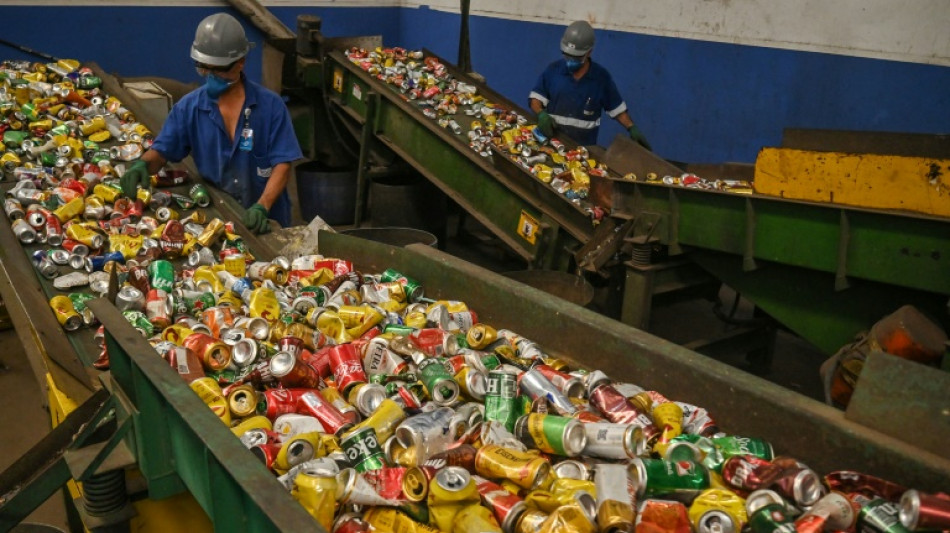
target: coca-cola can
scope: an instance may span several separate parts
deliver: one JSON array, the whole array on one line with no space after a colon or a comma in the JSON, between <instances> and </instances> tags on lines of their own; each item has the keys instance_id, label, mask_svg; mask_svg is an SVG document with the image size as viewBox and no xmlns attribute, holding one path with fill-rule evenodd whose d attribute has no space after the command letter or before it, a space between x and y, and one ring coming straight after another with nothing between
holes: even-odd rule
<instances>
[{"instance_id":1,"label":"coca-cola can","mask_svg":"<svg viewBox=\"0 0 950 533\"><path fill-rule=\"evenodd\" d=\"M269 366L271 374L286 387L301 387L315 389L320 385L321 379L315 370L310 366L290 352L282 351L274 355L269 362Z\"/></svg>"},{"instance_id":2,"label":"coca-cola can","mask_svg":"<svg viewBox=\"0 0 950 533\"><path fill-rule=\"evenodd\" d=\"M364 370L358 349L351 342L330 347L328 352L330 365L332 369L337 386L344 395L348 395L351 388L358 384L367 382L366 374Z\"/></svg>"}]
</instances>

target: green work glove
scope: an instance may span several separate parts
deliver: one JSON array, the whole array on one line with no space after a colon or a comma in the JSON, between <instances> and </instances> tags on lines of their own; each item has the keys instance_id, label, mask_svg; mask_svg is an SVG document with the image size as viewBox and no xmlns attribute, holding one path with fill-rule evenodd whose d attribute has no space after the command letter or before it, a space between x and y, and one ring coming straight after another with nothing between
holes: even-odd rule
<instances>
[{"instance_id":1,"label":"green work glove","mask_svg":"<svg viewBox=\"0 0 950 533\"><path fill-rule=\"evenodd\" d=\"M630 126L627 130L631 139L635 141L648 150L653 150L643 134L638 128L635 124Z\"/></svg>"},{"instance_id":2,"label":"green work glove","mask_svg":"<svg viewBox=\"0 0 950 533\"><path fill-rule=\"evenodd\" d=\"M137 188L140 186L145 189L149 189L151 184L147 163L142 160L136 160L120 178L120 185L124 195L129 198L135 200L137 193Z\"/></svg>"},{"instance_id":3,"label":"green work glove","mask_svg":"<svg viewBox=\"0 0 950 533\"><path fill-rule=\"evenodd\" d=\"M268 220L268 210L259 203L255 203L245 211L242 222L250 230L257 234L264 234L270 232L270 226Z\"/></svg>"},{"instance_id":4,"label":"green work glove","mask_svg":"<svg viewBox=\"0 0 950 533\"><path fill-rule=\"evenodd\" d=\"M550 115L544 110L543 110L538 113L538 127L543 135L550 138L554 135L555 127L554 121Z\"/></svg>"}]
</instances>

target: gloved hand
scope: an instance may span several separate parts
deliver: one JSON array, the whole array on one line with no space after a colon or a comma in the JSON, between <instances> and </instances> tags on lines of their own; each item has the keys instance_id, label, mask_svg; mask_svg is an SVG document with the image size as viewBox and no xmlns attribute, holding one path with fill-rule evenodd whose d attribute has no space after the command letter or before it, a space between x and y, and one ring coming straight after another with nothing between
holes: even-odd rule
<instances>
[{"instance_id":1,"label":"gloved hand","mask_svg":"<svg viewBox=\"0 0 950 533\"><path fill-rule=\"evenodd\" d=\"M245 211L242 221L245 226L256 234L264 234L270 232L271 229L268 220L268 210L259 203L255 203Z\"/></svg>"},{"instance_id":2,"label":"gloved hand","mask_svg":"<svg viewBox=\"0 0 950 533\"><path fill-rule=\"evenodd\" d=\"M628 127L628 132L631 139L637 142L642 146L648 150L653 150L643 134L638 128L635 124Z\"/></svg>"},{"instance_id":3,"label":"gloved hand","mask_svg":"<svg viewBox=\"0 0 950 533\"><path fill-rule=\"evenodd\" d=\"M554 135L555 125L554 121L550 115L544 110L543 110L538 113L538 127L542 134L549 138Z\"/></svg>"},{"instance_id":4,"label":"gloved hand","mask_svg":"<svg viewBox=\"0 0 950 533\"><path fill-rule=\"evenodd\" d=\"M149 189L151 184L147 163L142 160L136 160L120 178L120 185L125 196L133 200L136 198L137 188L140 186L145 189Z\"/></svg>"}]
</instances>

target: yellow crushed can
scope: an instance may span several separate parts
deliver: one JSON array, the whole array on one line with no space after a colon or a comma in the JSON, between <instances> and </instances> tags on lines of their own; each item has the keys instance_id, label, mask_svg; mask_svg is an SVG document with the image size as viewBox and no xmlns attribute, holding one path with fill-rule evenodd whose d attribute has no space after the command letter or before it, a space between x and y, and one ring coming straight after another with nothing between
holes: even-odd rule
<instances>
[{"instance_id":1,"label":"yellow crushed can","mask_svg":"<svg viewBox=\"0 0 950 533\"><path fill-rule=\"evenodd\" d=\"M121 190L100 183L96 185L93 189L93 194L100 197L105 201L109 203L114 203L115 199L118 197L121 192Z\"/></svg>"},{"instance_id":2,"label":"yellow crushed can","mask_svg":"<svg viewBox=\"0 0 950 533\"><path fill-rule=\"evenodd\" d=\"M538 533L594 533L596 529L591 517L587 513L575 500L571 504L560 507L550 515L543 523Z\"/></svg>"},{"instance_id":3,"label":"yellow crushed can","mask_svg":"<svg viewBox=\"0 0 950 533\"><path fill-rule=\"evenodd\" d=\"M118 234L110 236L109 243L109 249L113 252L120 252L125 259L131 259L135 257L139 249L141 249L144 239L142 235L134 236Z\"/></svg>"},{"instance_id":4,"label":"yellow crushed can","mask_svg":"<svg viewBox=\"0 0 950 533\"><path fill-rule=\"evenodd\" d=\"M204 377L195 380L189 385L198 395L202 400L226 425L230 426L231 418L227 402L218 383L212 378L208 377Z\"/></svg>"},{"instance_id":5,"label":"yellow crushed can","mask_svg":"<svg viewBox=\"0 0 950 533\"><path fill-rule=\"evenodd\" d=\"M679 405L673 402L666 402L653 407L652 413L652 417L657 427L661 429L661 434L659 439L655 444L653 448L656 453L663 456L671 440L682 433L682 428L683 410Z\"/></svg>"},{"instance_id":6,"label":"yellow crushed can","mask_svg":"<svg viewBox=\"0 0 950 533\"><path fill-rule=\"evenodd\" d=\"M741 531L748 520L745 504L745 499L730 490L711 488L700 493L689 507L688 516L696 532L705 530L699 526L708 519L710 514L725 513L733 523L735 531Z\"/></svg>"},{"instance_id":7,"label":"yellow crushed can","mask_svg":"<svg viewBox=\"0 0 950 533\"><path fill-rule=\"evenodd\" d=\"M353 427L348 433L355 432L367 427L372 427L375 431L379 442L385 442L388 438L394 434L396 427L408 416L405 411L398 403L386 397L372 414L361 422Z\"/></svg>"},{"instance_id":8,"label":"yellow crushed can","mask_svg":"<svg viewBox=\"0 0 950 533\"><path fill-rule=\"evenodd\" d=\"M252 291L249 300L250 316L254 318L261 318L271 323L277 321L280 316L280 306L274 291L270 289L261 287Z\"/></svg>"},{"instance_id":9,"label":"yellow crushed can","mask_svg":"<svg viewBox=\"0 0 950 533\"><path fill-rule=\"evenodd\" d=\"M273 429L272 423L266 416L260 415L256 415L245 419L230 429L235 436L240 437L249 430L256 429L263 429L269 431Z\"/></svg>"},{"instance_id":10,"label":"yellow crushed can","mask_svg":"<svg viewBox=\"0 0 950 533\"><path fill-rule=\"evenodd\" d=\"M498 523L492 511L485 507L477 505L470 505L458 512L453 522L453 528L450 530L454 533L502 533L502 528Z\"/></svg>"},{"instance_id":11,"label":"yellow crushed can","mask_svg":"<svg viewBox=\"0 0 950 533\"><path fill-rule=\"evenodd\" d=\"M283 442L274 462L274 468L285 472L294 466L314 458L324 455L323 444L321 438L321 432L313 432L301 433Z\"/></svg>"},{"instance_id":12,"label":"yellow crushed can","mask_svg":"<svg viewBox=\"0 0 950 533\"><path fill-rule=\"evenodd\" d=\"M90 120L80 124L79 128L83 135L88 137L90 135L106 128L105 119L101 116L97 116Z\"/></svg>"},{"instance_id":13,"label":"yellow crushed can","mask_svg":"<svg viewBox=\"0 0 950 533\"><path fill-rule=\"evenodd\" d=\"M429 523L436 526L442 531L453 532L453 523L457 514L466 507L480 502L480 496L476 485L469 472L462 467L454 466L446 466L439 470L429 485L427 500L429 512Z\"/></svg>"},{"instance_id":14,"label":"yellow crushed can","mask_svg":"<svg viewBox=\"0 0 950 533\"><path fill-rule=\"evenodd\" d=\"M483 477L495 479L500 478L509 479L521 487L530 490L538 487L546 479L551 467L549 462L536 451L522 452L515 449L490 444L484 446L478 451L475 461L476 472Z\"/></svg>"},{"instance_id":15,"label":"yellow crushed can","mask_svg":"<svg viewBox=\"0 0 950 533\"><path fill-rule=\"evenodd\" d=\"M294 485L291 494L326 531L331 531L334 520L337 501L336 495L337 487L336 475L311 472L300 472L294 479Z\"/></svg>"},{"instance_id":16,"label":"yellow crushed can","mask_svg":"<svg viewBox=\"0 0 950 533\"><path fill-rule=\"evenodd\" d=\"M439 529L426 524L421 523L414 520L404 513L396 509L387 507L373 507L364 514L363 519L372 527L374 532L385 533L440 533Z\"/></svg>"},{"instance_id":17,"label":"yellow crushed can","mask_svg":"<svg viewBox=\"0 0 950 533\"><path fill-rule=\"evenodd\" d=\"M246 276L246 263L244 254L231 254L226 256L225 255L223 262L225 270L232 275L240 278Z\"/></svg>"},{"instance_id":18,"label":"yellow crushed can","mask_svg":"<svg viewBox=\"0 0 950 533\"><path fill-rule=\"evenodd\" d=\"M58 321L66 331L73 331L79 328L83 324L82 317L75 309L71 299L67 296L61 295L53 297L49 302L50 306L54 311Z\"/></svg>"},{"instance_id":19,"label":"yellow crushed can","mask_svg":"<svg viewBox=\"0 0 950 533\"><path fill-rule=\"evenodd\" d=\"M54 210L53 213L61 223L64 223L79 216L84 211L85 205L83 197L77 197L70 200L70 201Z\"/></svg>"},{"instance_id":20,"label":"yellow crushed can","mask_svg":"<svg viewBox=\"0 0 950 533\"><path fill-rule=\"evenodd\" d=\"M328 309L319 314L316 325L318 329L327 336L335 340L337 344L342 344L350 342L354 339L347 331L342 320L336 312Z\"/></svg>"}]
</instances>

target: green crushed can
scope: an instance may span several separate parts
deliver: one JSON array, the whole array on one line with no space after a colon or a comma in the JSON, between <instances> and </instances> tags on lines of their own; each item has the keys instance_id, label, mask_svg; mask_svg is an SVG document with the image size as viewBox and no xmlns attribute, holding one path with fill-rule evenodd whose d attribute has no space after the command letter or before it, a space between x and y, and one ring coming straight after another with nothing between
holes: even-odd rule
<instances>
[{"instance_id":1,"label":"green crushed can","mask_svg":"<svg viewBox=\"0 0 950 533\"><path fill-rule=\"evenodd\" d=\"M174 288L174 268L171 262L166 260L156 260L149 263L147 270L149 277L150 286L155 289L160 289L170 294Z\"/></svg>"},{"instance_id":2,"label":"green crushed can","mask_svg":"<svg viewBox=\"0 0 950 533\"><path fill-rule=\"evenodd\" d=\"M410 302L417 302L424 297L424 292L421 283L413 279L408 277L394 269L390 268L385 270L381 275L381 282L397 282L404 286L407 297Z\"/></svg>"},{"instance_id":3,"label":"green crushed can","mask_svg":"<svg viewBox=\"0 0 950 533\"><path fill-rule=\"evenodd\" d=\"M199 207L206 207L211 204L211 199L207 189L202 183L195 183L189 191L189 196Z\"/></svg>"},{"instance_id":4,"label":"green crushed can","mask_svg":"<svg viewBox=\"0 0 950 533\"><path fill-rule=\"evenodd\" d=\"M366 472L372 470L377 470L388 466L385 454L378 440L376 432L372 427L366 427L352 432L341 440L340 444L350 464L359 472Z\"/></svg>"},{"instance_id":5,"label":"green crushed can","mask_svg":"<svg viewBox=\"0 0 950 533\"><path fill-rule=\"evenodd\" d=\"M415 331L413 327L400 324L389 324L384 327L383 333L390 333L401 336L405 336Z\"/></svg>"},{"instance_id":6,"label":"green crushed can","mask_svg":"<svg viewBox=\"0 0 950 533\"><path fill-rule=\"evenodd\" d=\"M30 135L29 132L12 130L8 130L3 132L3 144L7 146L7 148L14 147L19 147L25 139L26 140Z\"/></svg>"},{"instance_id":7,"label":"green crushed can","mask_svg":"<svg viewBox=\"0 0 950 533\"><path fill-rule=\"evenodd\" d=\"M97 76L81 76L76 83L76 88L83 90L90 90L95 89L100 87L102 83L102 79Z\"/></svg>"},{"instance_id":8,"label":"green crushed can","mask_svg":"<svg viewBox=\"0 0 950 533\"><path fill-rule=\"evenodd\" d=\"M145 337L151 337L154 333L154 327L143 312L131 310L121 312L123 315L130 324L137 329L144 333Z\"/></svg>"},{"instance_id":9,"label":"green crushed can","mask_svg":"<svg viewBox=\"0 0 950 533\"><path fill-rule=\"evenodd\" d=\"M724 462L731 457L739 455L752 455L770 461L775 457L771 444L761 439L749 437L743 437L731 435L712 438L703 437L699 435L685 433L673 438L664 458L671 460L698 460L702 456L702 463L711 470L720 473ZM680 443L690 443L686 446L679 446ZM696 451L702 452L696 455Z\"/></svg>"},{"instance_id":10,"label":"green crushed can","mask_svg":"<svg viewBox=\"0 0 950 533\"><path fill-rule=\"evenodd\" d=\"M509 432L513 432L515 423L519 415L517 376L504 370L491 370L488 375L486 385L485 408L485 419L491 421L502 423Z\"/></svg>"},{"instance_id":11,"label":"green crushed can","mask_svg":"<svg viewBox=\"0 0 950 533\"><path fill-rule=\"evenodd\" d=\"M903 524L900 519L900 504L880 498L871 499L859 494L854 496L854 501L861 506L857 521L857 529L862 533L911 533Z\"/></svg>"},{"instance_id":12,"label":"green crushed can","mask_svg":"<svg viewBox=\"0 0 950 533\"><path fill-rule=\"evenodd\" d=\"M448 370L444 361L439 358L428 358L418 364L418 368L421 380L430 399L438 405L448 405L456 400L460 391L458 384Z\"/></svg>"},{"instance_id":13,"label":"green crushed can","mask_svg":"<svg viewBox=\"0 0 950 533\"><path fill-rule=\"evenodd\" d=\"M636 495L638 499L656 496L664 496L676 499L690 499L709 487L710 483L709 472L702 464L687 460L673 461L637 457L632 460L629 467L629 473L631 481L636 488Z\"/></svg>"}]
</instances>

